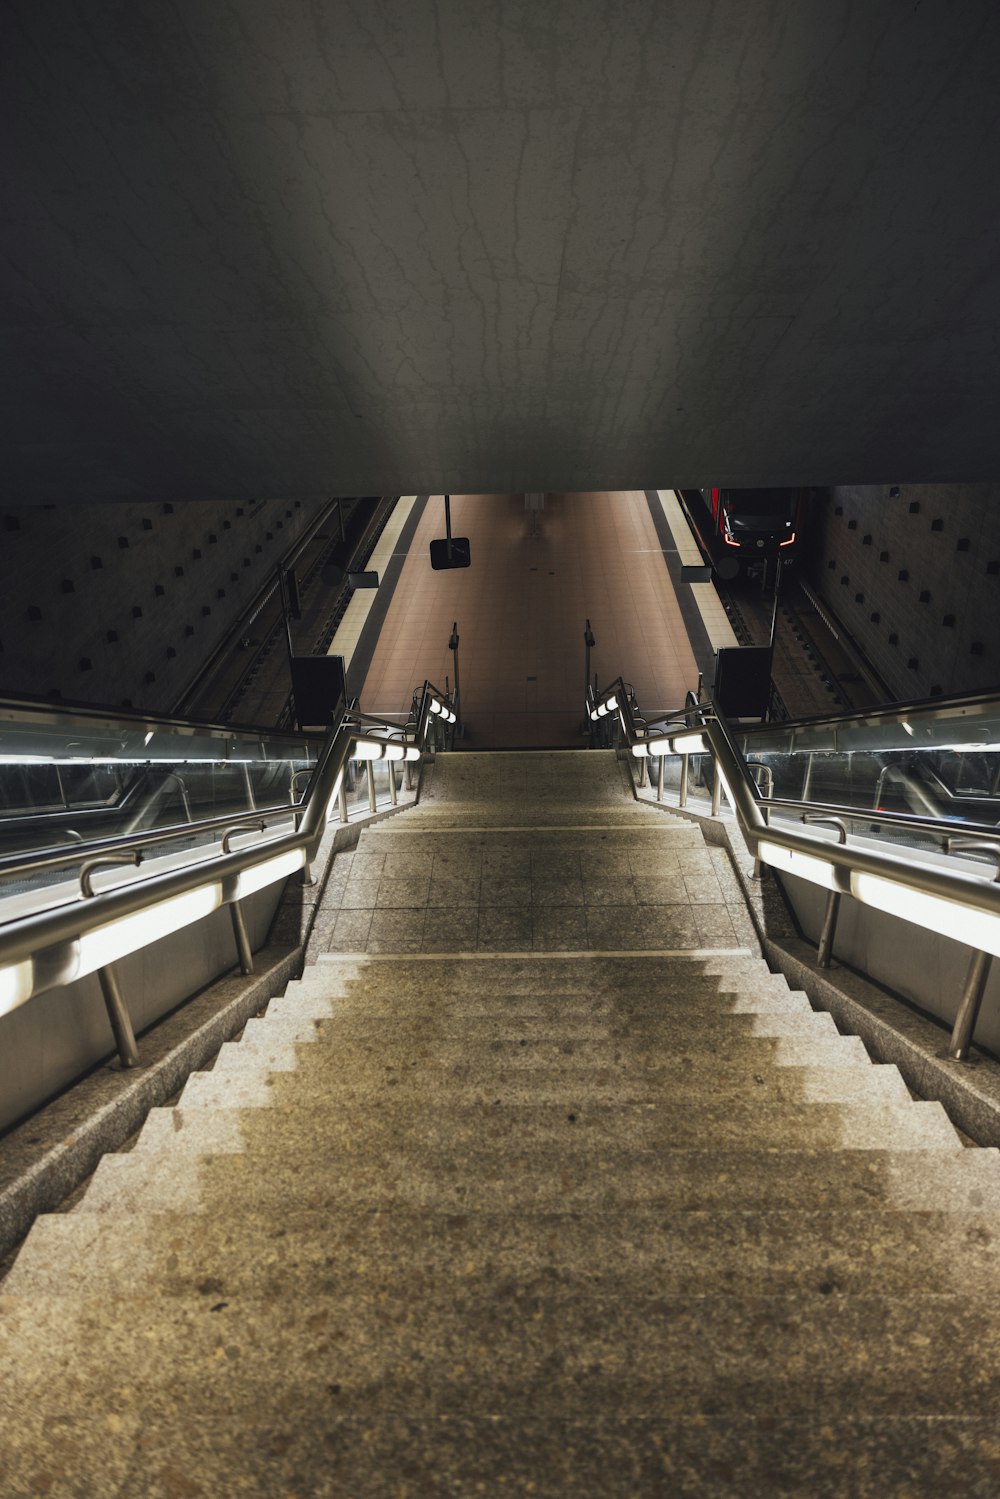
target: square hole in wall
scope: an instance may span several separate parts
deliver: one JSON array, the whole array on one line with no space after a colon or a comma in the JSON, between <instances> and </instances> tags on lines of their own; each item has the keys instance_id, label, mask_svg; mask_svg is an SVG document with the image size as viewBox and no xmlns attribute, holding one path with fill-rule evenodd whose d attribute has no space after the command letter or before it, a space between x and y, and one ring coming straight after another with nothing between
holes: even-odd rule
<instances>
[{"instance_id":1,"label":"square hole in wall","mask_svg":"<svg viewBox=\"0 0 1000 1499\"><path fill-rule=\"evenodd\" d=\"M911 514L919 513L920 505L918 501L911 501L908 507L908 512Z\"/></svg>"},{"instance_id":2,"label":"square hole in wall","mask_svg":"<svg viewBox=\"0 0 1000 1499\"><path fill-rule=\"evenodd\" d=\"M897 575L898 581L907 582L909 578L909 573L907 569L901 569Z\"/></svg>"},{"instance_id":3,"label":"square hole in wall","mask_svg":"<svg viewBox=\"0 0 1000 1499\"><path fill-rule=\"evenodd\" d=\"M879 559L880 563L888 563L890 559L890 553L886 550L884 550L879 553Z\"/></svg>"}]
</instances>

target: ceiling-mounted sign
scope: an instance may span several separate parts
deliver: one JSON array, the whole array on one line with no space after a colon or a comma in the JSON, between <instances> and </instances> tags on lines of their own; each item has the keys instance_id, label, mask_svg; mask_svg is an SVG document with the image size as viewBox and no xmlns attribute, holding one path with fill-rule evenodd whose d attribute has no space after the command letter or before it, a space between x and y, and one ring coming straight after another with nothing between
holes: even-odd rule
<instances>
[{"instance_id":1,"label":"ceiling-mounted sign","mask_svg":"<svg viewBox=\"0 0 1000 1499\"><path fill-rule=\"evenodd\" d=\"M471 547L469 537L449 537L430 541L430 557L432 569L438 570L471 566Z\"/></svg>"},{"instance_id":2,"label":"ceiling-mounted sign","mask_svg":"<svg viewBox=\"0 0 1000 1499\"><path fill-rule=\"evenodd\" d=\"M470 566L471 561L471 545L468 537L453 537L451 530L451 516L450 495L444 494L444 502L446 538L430 541L430 557L432 569L440 570Z\"/></svg>"}]
</instances>

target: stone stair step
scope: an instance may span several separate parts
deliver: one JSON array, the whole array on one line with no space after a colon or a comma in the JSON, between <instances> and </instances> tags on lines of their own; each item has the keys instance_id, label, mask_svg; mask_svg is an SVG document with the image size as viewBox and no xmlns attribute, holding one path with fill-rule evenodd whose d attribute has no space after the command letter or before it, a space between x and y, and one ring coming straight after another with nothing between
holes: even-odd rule
<instances>
[{"instance_id":1,"label":"stone stair step","mask_svg":"<svg viewBox=\"0 0 1000 1499\"><path fill-rule=\"evenodd\" d=\"M324 953L305 971L308 976L397 986L409 977L421 984L457 984L464 990L476 981L492 987L518 987L524 980L529 988L541 986L554 991L604 983L618 990L637 989L648 992L661 985L672 987L701 980L724 979L744 985L757 978L785 983L782 975L771 972L763 958L724 951L711 956L662 957L631 953L603 956L599 954L506 955L421 956Z\"/></svg>"},{"instance_id":2,"label":"stone stair step","mask_svg":"<svg viewBox=\"0 0 1000 1499\"><path fill-rule=\"evenodd\" d=\"M369 1294L377 1288L387 1296L437 1299L457 1289L489 1296L500 1278L512 1286L553 1285L626 1297L772 1295L798 1292L837 1296L952 1292L958 1258L963 1264L962 1287L973 1297L992 1297L1000 1267L1000 1211L959 1214L870 1208L847 1211L773 1210L663 1213L656 1205L636 1210L625 1224L614 1212L457 1213L405 1206L386 1209L343 1207L332 1213L316 1213L313 1225L288 1230L280 1219L244 1214L237 1219L164 1214L115 1219L103 1214L57 1214L39 1217L4 1287L4 1296L71 1296L133 1291L156 1295L271 1298Z\"/></svg>"},{"instance_id":3,"label":"stone stair step","mask_svg":"<svg viewBox=\"0 0 1000 1499\"><path fill-rule=\"evenodd\" d=\"M99 1296L79 1298L70 1317L62 1297L0 1298L6 1336L0 1348L0 1380L15 1375L24 1399L105 1407L110 1379L122 1360L121 1319L134 1331L129 1346L128 1401L157 1409L166 1400L175 1421L210 1406L214 1417L245 1421L275 1399L275 1370L281 1370L280 1401L296 1405L336 1393L339 1411L433 1409L437 1414L494 1411L517 1416L543 1411L551 1420L584 1419L589 1411L698 1415L701 1410L752 1409L813 1416L818 1410L868 1417L904 1408L912 1414L964 1417L970 1409L995 1413L1000 1387L1000 1370L979 1303L969 1296L928 1294L891 1298L797 1295L622 1298L539 1284L522 1292L500 1280L488 1296L454 1290L433 1307L421 1296L386 1305L377 1290L358 1298L312 1296L300 1302L220 1297ZM975 1346L987 1357L968 1357Z\"/></svg>"},{"instance_id":4,"label":"stone stair step","mask_svg":"<svg viewBox=\"0 0 1000 1499\"><path fill-rule=\"evenodd\" d=\"M199 1211L206 1205L206 1189L216 1193L221 1214L268 1208L284 1221L293 1207L333 1212L345 1204L454 1206L456 1210L496 1209L502 1201L511 1213L608 1205L627 1212L644 1203L661 1203L665 1211L729 1208L846 1208L881 1204L888 1208L925 1208L931 1201L939 1211L1000 1210L1000 1156L993 1150L835 1148L794 1146L781 1150L728 1147L670 1150L577 1134L571 1155L559 1143L513 1152L502 1138L439 1146L430 1156L422 1139L369 1140L361 1152L356 1143L314 1138L305 1127L290 1128L287 1119L263 1170L260 1119L253 1111L196 1109L152 1109L136 1150L103 1158L83 1200L87 1211L153 1212L163 1208ZM155 1171L134 1165L147 1152L158 1157ZM173 1157L167 1172L158 1163L165 1148ZM145 1182L151 1195L144 1203L140 1194Z\"/></svg>"},{"instance_id":5,"label":"stone stair step","mask_svg":"<svg viewBox=\"0 0 1000 1499\"><path fill-rule=\"evenodd\" d=\"M346 1155L358 1163L383 1156L405 1138L409 1151L423 1151L446 1162L495 1150L523 1161L540 1153L550 1154L571 1173L579 1157L623 1150L661 1152L661 1171L673 1154L702 1150L709 1139L717 1149L734 1150L750 1135L762 1149L795 1150L805 1146L863 1150L872 1137L893 1151L936 1150L958 1156L964 1152L941 1106L933 1104L770 1104L734 1099L716 1105L606 1106L499 1103L426 1107L417 1121L411 1118L413 1106L385 1101L346 1121L338 1107L314 1108L310 1122L279 1108L242 1108L241 1137L244 1157L267 1163L268 1174L275 1175L279 1159L290 1163L289 1191L312 1175L324 1176L326 1159ZM209 1175L190 1152L146 1151L104 1157L74 1212L142 1210L140 1191L148 1186L151 1208L179 1205L170 1192L181 1192L181 1205L199 1195ZM212 1105L207 1096L194 1108L186 1103L175 1122L182 1127L191 1114ZM306 1159L311 1144L315 1168ZM511 1178L520 1187L522 1172Z\"/></svg>"},{"instance_id":6,"label":"stone stair step","mask_svg":"<svg viewBox=\"0 0 1000 1499\"><path fill-rule=\"evenodd\" d=\"M542 997L525 997L524 1002L471 999L458 1006L382 1012L351 1009L356 1022L363 1017L372 1029L391 1031L396 1025L430 1035L438 1023L450 1029L468 1020L472 1037L481 1022L500 1021L514 1034L531 1019L554 1026L574 1027L600 1021L609 1035L658 1038L662 1045L675 1044L689 1037L694 1044L702 1035L706 1046L725 1036L839 1036L830 1013L790 1004L780 995L774 1005L762 1000L760 1009L722 1011L714 1002L707 1014L698 1014L691 1008L649 1012L612 1009L597 1002L589 1007L576 1000L563 1007ZM268 1011L268 1015L295 1014L298 1018L330 1021L333 1035L345 1012L335 1002L314 998Z\"/></svg>"},{"instance_id":7,"label":"stone stair step","mask_svg":"<svg viewBox=\"0 0 1000 1499\"><path fill-rule=\"evenodd\" d=\"M495 1088L502 1096L527 1101L586 1096L591 1103L660 1098L665 1094L696 1101L705 1094L707 1069L673 1064L665 1057L660 1066L635 1066L627 1054L587 1060L554 1053L544 1065L525 1067L501 1066L489 1052L477 1062L469 1059L469 1049L453 1045L445 1056L429 1054L423 1061L410 1057L391 1064L370 1053L349 1055L343 1048L288 1046L244 1051L240 1042L224 1045L210 1075L256 1080L262 1087L273 1073L297 1074L302 1086L321 1092L340 1103L363 1102L374 1092L395 1087L420 1097L427 1094L450 1099ZM865 1099L904 1103L911 1097L895 1065L825 1069L817 1066L749 1069L738 1062L727 1069L712 1058L711 1088L714 1098L752 1096L774 1101L780 1099L826 1101Z\"/></svg>"},{"instance_id":8,"label":"stone stair step","mask_svg":"<svg viewBox=\"0 0 1000 1499\"><path fill-rule=\"evenodd\" d=\"M436 1075L435 1107L448 1102L468 1106L477 1104L560 1105L572 1110L583 1099L588 1108L610 1105L660 1105L668 1098L671 1104L698 1103L705 1095L704 1075L686 1079L666 1073L650 1078L579 1069L485 1073L469 1069ZM833 1079L820 1069L787 1069L776 1075L720 1074L712 1086L715 1103L759 1100L769 1103L866 1103L904 1106L911 1098L895 1069L839 1070ZM355 1108L377 1107L381 1098L392 1096L397 1103L410 1100L417 1109L426 1095L426 1077L402 1070L363 1078L338 1079L315 1091L332 1105ZM270 1106L263 1090L269 1086L266 1073L258 1082L248 1082L248 1087L260 1090L261 1107ZM253 1106L243 1094L242 1107Z\"/></svg>"},{"instance_id":9,"label":"stone stair step","mask_svg":"<svg viewBox=\"0 0 1000 1499\"><path fill-rule=\"evenodd\" d=\"M472 1050L481 1050L499 1065L532 1068L565 1063L569 1056L580 1065L626 1061L630 1066L655 1069L674 1067L713 1069L741 1062L749 1067L758 1065L844 1067L873 1065L859 1037L827 1034L812 1040L795 1037L741 1037L726 1048L719 1046L710 1053L695 1047L678 1048L640 1036L616 1037L599 1025L577 1026L568 1034L562 1027L527 1017L517 1028L501 1021L459 1022L441 1029L423 1023L401 1024L376 1032L367 1022L341 1020L328 1023L311 1018L299 1019L289 1016L249 1021L241 1040L222 1048L213 1070L242 1048L247 1058L275 1058L275 1067L286 1065L278 1059L305 1046L336 1050L338 1060L371 1059L385 1066L401 1066L415 1061L447 1063L468 1058Z\"/></svg>"}]
</instances>

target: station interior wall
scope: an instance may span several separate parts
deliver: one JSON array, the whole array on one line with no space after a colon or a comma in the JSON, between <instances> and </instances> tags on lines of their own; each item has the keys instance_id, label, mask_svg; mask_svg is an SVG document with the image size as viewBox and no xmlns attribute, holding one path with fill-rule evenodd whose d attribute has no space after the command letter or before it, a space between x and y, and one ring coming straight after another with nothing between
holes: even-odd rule
<instances>
[{"instance_id":1,"label":"station interior wall","mask_svg":"<svg viewBox=\"0 0 1000 1499\"><path fill-rule=\"evenodd\" d=\"M814 552L811 572L821 596L898 700L992 688L1000 681L1000 639L997 628L1000 595L1000 487L986 484L837 486L819 495L810 514Z\"/></svg>"},{"instance_id":2,"label":"station interior wall","mask_svg":"<svg viewBox=\"0 0 1000 1499\"><path fill-rule=\"evenodd\" d=\"M0 691L169 713L183 690L315 514L316 507L301 501L272 500L255 502L124 503L8 506L0 510L3 586L0 590Z\"/></svg>"}]
</instances>

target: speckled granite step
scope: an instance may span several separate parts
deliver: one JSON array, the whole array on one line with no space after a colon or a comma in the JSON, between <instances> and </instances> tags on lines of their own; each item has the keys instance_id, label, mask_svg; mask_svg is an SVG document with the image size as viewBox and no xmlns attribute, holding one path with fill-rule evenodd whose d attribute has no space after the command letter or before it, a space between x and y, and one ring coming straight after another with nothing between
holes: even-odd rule
<instances>
[{"instance_id":1,"label":"speckled granite step","mask_svg":"<svg viewBox=\"0 0 1000 1499\"><path fill-rule=\"evenodd\" d=\"M438 957L431 955L417 958L407 955L380 957L364 954L321 954L305 976L322 984L344 982L395 987L411 979L421 984L434 983L440 988L454 987L463 992L478 985L526 990L541 984L551 993L605 984L614 992L629 990L652 992L659 987L682 987L703 980L734 980L741 988L755 978L785 983L783 976L771 973L762 957L722 952L704 957L662 956L628 953L605 956L600 954L496 955L482 954Z\"/></svg>"},{"instance_id":2,"label":"speckled granite step","mask_svg":"<svg viewBox=\"0 0 1000 1499\"><path fill-rule=\"evenodd\" d=\"M290 1231L270 1218L247 1212L235 1220L221 1216L137 1215L119 1221L97 1214L42 1216L31 1232L28 1249L4 1283L3 1295L96 1295L103 1286L114 1294L246 1296L268 1298L371 1294L439 1299L457 1290L489 1297L497 1280L519 1285L545 1284L631 1297L812 1293L835 1296L953 1291L955 1260L963 1259L963 1285L972 1296L992 1296L1000 1273L1000 1212L955 1214L870 1208L845 1212L773 1210L663 1213L655 1206L635 1210L626 1224L613 1212L457 1213L402 1206L381 1210L344 1207L334 1214L316 1213L313 1226Z\"/></svg>"},{"instance_id":3,"label":"speckled granite step","mask_svg":"<svg viewBox=\"0 0 1000 1499\"><path fill-rule=\"evenodd\" d=\"M732 1148L663 1151L576 1135L570 1154L558 1142L521 1153L492 1138L440 1148L429 1154L422 1139L403 1137L368 1141L364 1152L332 1143L319 1146L306 1129L285 1132L282 1144L261 1157L265 1147L258 1116L249 1111L156 1110L149 1121L161 1135L175 1135L182 1148L169 1171L136 1167L139 1152L104 1157L83 1200L87 1211L144 1215L159 1211L216 1212L225 1220L236 1218L248 1208L290 1229L349 1207L425 1207L437 1212L505 1211L511 1214L552 1210L628 1213L657 1206L662 1212L729 1209L825 1208L833 1210L881 1205L894 1210L925 1209L931 1200L940 1211L1000 1210L1000 1160L995 1152L933 1148L904 1151L816 1147L783 1150Z\"/></svg>"},{"instance_id":4,"label":"speckled granite step","mask_svg":"<svg viewBox=\"0 0 1000 1499\"><path fill-rule=\"evenodd\" d=\"M387 1303L377 1288L355 1298L312 1296L300 1302L220 1297L99 1296L79 1298L70 1319L63 1297L0 1298L0 1385L14 1377L26 1403L85 1400L98 1420L117 1405L123 1349L119 1320L129 1325L127 1405L140 1401L182 1425L187 1414L210 1408L216 1418L249 1419L276 1398L276 1370L281 1369L280 1400L291 1405L328 1398L336 1383L338 1409L360 1415L373 1411L492 1412L580 1420L597 1407L606 1414L695 1414L734 1406L810 1416L820 1409L864 1417L905 1408L912 1413L963 1416L971 1409L995 1414L1000 1393L1000 1363L984 1326L982 1304L970 1296L920 1293L910 1297L837 1297L811 1292L765 1297L624 1297L553 1286L543 1278L520 1285L497 1278L487 1295L453 1286L438 1304L418 1295Z\"/></svg>"},{"instance_id":5,"label":"speckled granite step","mask_svg":"<svg viewBox=\"0 0 1000 1499\"><path fill-rule=\"evenodd\" d=\"M239 1045L247 1048L247 1054L268 1055L298 1044L335 1048L339 1056L379 1058L384 1065L398 1065L416 1058L446 1058L453 1049L468 1057L472 1045L511 1066L542 1066L571 1054L581 1061L598 1063L625 1055L623 1038L597 1019L575 1022L572 1028L550 1018L522 1017L514 1026L501 1017L455 1018L450 1024L431 1016L396 1021L391 1028L351 1015L329 1022L287 1012L248 1022ZM743 1037L724 1047L718 1043L710 1054L701 1048L669 1046L655 1039L651 1028L646 1038L637 1033L628 1043L628 1056L633 1065L657 1067L672 1063L709 1068L745 1057L747 1066L761 1064L835 1067L851 1065L870 1066L871 1060L860 1038L826 1033L819 1037Z\"/></svg>"},{"instance_id":6,"label":"speckled granite step","mask_svg":"<svg viewBox=\"0 0 1000 1499\"><path fill-rule=\"evenodd\" d=\"M178 1499L196 1472L204 1494L258 1493L379 1499L504 1493L552 1499L595 1494L611 1499L666 1495L697 1499L920 1499L927 1495L963 1494L989 1499L1000 1490L1000 1468L992 1417L856 1416L756 1414L739 1411L686 1417L606 1415L597 1409L554 1430L547 1416L466 1411L441 1417L422 1408L356 1415L339 1410L333 1389L299 1406L273 1398L243 1427L230 1425L207 1407L185 1413L183 1428L166 1412L150 1427L135 1410L121 1404L103 1420L63 1418L55 1445L42 1411L27 1412L5 1448L5 1474L11 1495ZM115 1442L108 1442L105 1427L113 1421Z\"/></svg>"},{"instance_id":7,"label":"speckled granite step","mask_svg":"<svg viewBox=\"0 0 1000 1499\"><path fill-rule=\"evenodd\" d=\"M599 1065L552 1064L543 1068L499 1068L491 1062L385 1066L379 1062L346 1068L343 1059L332 1052L324 1057L284 1057L282 1066L262 1059L255 1073L262 1103L270 1102L263 1094L274 1071L295 1076L306 1098L315 1097L333 1105L366 1107L391 1094L420 1104L429 1091L437 1103L460 1102L562 1103L571 1108L582 1098L590 1108L600 1104L700 1102L708 1086L706 1069L660 1068L631 1068L627 1063ZM741 1065L727 1068L716 1065L711 1085L715 1102L755 1098L771 1102L865 1102L906 1104L911 1096L896 1068L892 1065L850 1069L803 1067L749 1071ZM221 1057L211 1075L247 1078L248 1063L242 1058L228 1064Z\"/></svg>"},{"instance_id":8,"label":"speckled granite step","mask_svg":"<svg viewBox=\"0 0 1000 1499\"><path fill-rule=\"evenodd\" d=\"M324 1158L346 1154L360 1160L390 1151L405 1137L408 1147L450 1160L495 1149L526 1160L536 1153L562 1154L567 1163L579 1152L620 1151L624 1140L631 1150L670 1153L701 1149L710 1138L718 1149L735 1150L750 1134L760 1149L800 1149L807 1146L862 1150L873 1137L889 1150L938 1150L960 1156L963 1150L942 1109L934 1104L885 1105L881 1104L771 1103L733 1099L710 1105L688 1103L592 1108L584 1098L574 1105L496 1103L426 1107L417 1121L410 1103L395 1100L364 1109L362 1122L336 1107L312 1110L307 1128L297 1111L291 1118L280 1109L243 1109L242 1134L244 1149L276 1173L283 1158L288 1164L288 1195L312 1175L325 1176ZM104 1157L74 1212L141 1211L186 1205L211 1174L187 1153L146 1152ZM197 1110L185 1105L184 1119Z\"/></svg>"}]
</instances>

